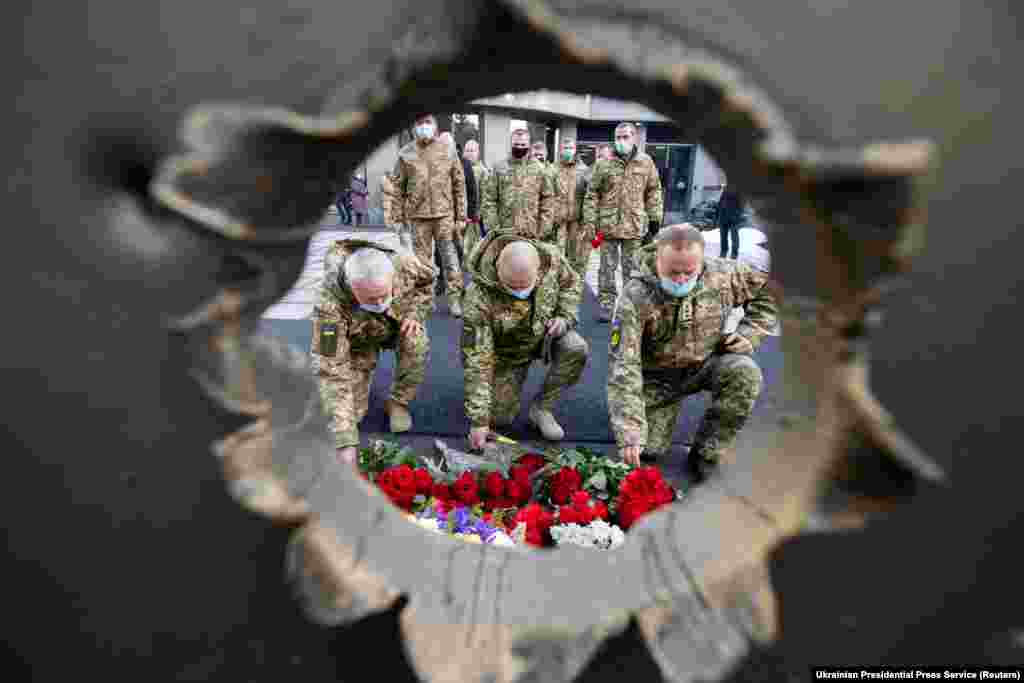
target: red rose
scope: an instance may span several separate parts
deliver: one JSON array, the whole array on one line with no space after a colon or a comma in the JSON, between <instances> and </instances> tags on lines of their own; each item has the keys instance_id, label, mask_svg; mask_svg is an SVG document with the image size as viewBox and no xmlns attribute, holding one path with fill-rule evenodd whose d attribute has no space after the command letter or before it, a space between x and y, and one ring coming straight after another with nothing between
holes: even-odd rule
<instances>
[{"instance_id":1,"label":"red rose","mask_svg":"<svg viewBox=\"0 0 1024 683\"><path fill-rule=\"evenodd\" d=\"M582 484L582 479L578 472L573 468L563 467L556 473L555 478L556 483L563 484L570 488L573 491L579 490Z\"/></svg>"},{"instance_id":2,"label":"red rose","mask_svg":"<svg viewBox=\"0 0 1024 683\"><path fill-rule=\"evenodd\" d=\"M604 502L598 501L593 505L593 510L595 517L607 521L609 516L609 512L607 507Z\"/></svg>"},{"instance_id":3,"label":"red rose","mask_svg":"<svg viewBox=\"0 0 1024 683\"><path fill-rule=\"evenodd\" d=\"M674 498L674 494L671 488L663 481L661 481L656 485L654 494L655 500L658 505L664 505L673 502Z\"/></svg>"},{"instance_id":4,"label":"red rose","mask_svg":"<svg viewBox=\"0 0 1024 683\"><path fill-rule=\"evenodd\" d=\"M504 493L507 498L515 501L519 501L522 495L522 489L520 484L514 480L509 480L504 483Z\"/></svg>"},{"instance_id":5,"label":"red rose","mask_svg":"<svg viewBox=\"0 0 1024 683\"><path fill-rule=\"evenodd\" d=\"M376 482L375 482L378 486L382 486L391 485L392 481L392 473L390 468L379 473L376 477Z\"/></svg>"},{"instance_id":6,"label":"red rose","mask_svg":"<svg viewBox=\"0 0 1024 683\"><path fill-rule=\"evenodd\" d=\"M647 483L653 486L662 480L662 476L658 467L654 466L647 466L640 469Z\"/></svg>"},{"instance_id":7,"label":"red rose","mask_svg":"<svg viewBox=\"0 0 1024 683\"><path fill-rule=\"evenodd\" d=\"M586 506L590 500L590 495L585 491L577 491L572 494L572 504L577 507Z\"/></svg>"},{"instance_id":8,"label":"red rose","mask_svg":"<svg viewBox=\"0 0 1024 683\"><path fill-rule=\"evenodd\" d=\"M531 474L537 470L541 469L545 464L545 459L540 453L527 453L519 458L516 462L516 464L524 466L528 469Z\"/></svg>"},{"instance_id":9,"label":"red rose","mask_svg":"<svg viewBox=\"0 0 1024 683\"><path fill-rule=\"evenodd\" d=\"M555 522L555 517L553 511L542 510L539 518L537 524L539 528L546 532Z\"/></svg>"},{"instance_id":10,"label":"red rose","mask_svg":"<svg viewBox=\"0 0 1024 683\"><path fill-rule=\"evenodd\" d=\"M453 486L455 498L465 503L470 504L469 499L477 499L478 487L476 479L470 472L464 472L456 481Z\"/></svg>"},{"instance_id":11,"label":"red rose","mask_svg":"<svg viewBox=\"0 0 1024 683\"><path fill-rule=\"evenodd\" d=\"M433 484L431 488L430 495L435 498L441 500L450 500L453 496L451 489L447 484L437 482Z\"/></svg>"},{"instance_id":12,"label":"red rose","mask_svg":"<svg viewBox=\"0 0 1024 683\"><path fill-rule=\"evenodd\" d=\"M543 547L543 533L537 528L528 528L525 537L526 542L531 545L539 547Z\"/></svg>"},{"instance_id":13,"label":"red rose","mask_svg":"<svg viewBox=\"0 0 1024 683\"><path fill-rule=\"evenodd\" d=\"M498 472L492 472L484 479L484 488L488 496L492 498L500 498L505 488L505 480Z\"/></svg>"},{"instance_id":14,"label":"red rose","mask_svg":"<svg viewBox=\"0 0 1024 683\"><path fill-rule=\"evenodd\" d=\"M530 476L531 472L530 468L525 465L515 465L510 469L511 479L516 482L522 487L530 487Z\"/></svg>"},{"instance_id":15,"label":"red rose","mask_svg":"<svg viewBox=\"0 0 1024 683\"><path fill-rule=\"evenodd\" d=\"M403 464L393 469L393 479L398 488L404 492L415 492L416 488L416 482L413 469L409 466Z\"/></svg>"},{"instance_id":16,"label":"red rose","mask_svg":"<svg viewBox=\"0 0 1024 683\"><path fill-rule=\"evenodd\" d=\"M407 511L411 509L413 502L414 494L402 492L400 493L398 499L394 502L402 509Z\"/></svg>"},{"instance_id":17,"label":"red rose","mask_svg":"<svg viewBox=\"0 0 1024 683\"><path fill-rule=\"evenodd\" d=\"M431 491L433 484L433 480L428 471L424 468L417 468L414 472L415 485L417 494L428 495Z\"/></svg>"},{"instance_id":18,"label":"red rose","mask_svg":"<svg viewBox=\"0 0 1024 683\"><path fill-rule=\"evenodd\" d=\"M563 524L580 523L579 515L575 509L568 506L559 508L558 514L558 521Z\"/></svg>"},{"instance_id":19,"label":"red rose","mask_svg":"<svg viewBox=\"0 0 1024 683\"><path fill-rule=\"evenodd\" d=\"M649 511L648 506L642 501L638 499L634 499L626 502L620 510L619 515L620 525L624 528L629 528L645 514Z\"/></svg>"}]
</instances>

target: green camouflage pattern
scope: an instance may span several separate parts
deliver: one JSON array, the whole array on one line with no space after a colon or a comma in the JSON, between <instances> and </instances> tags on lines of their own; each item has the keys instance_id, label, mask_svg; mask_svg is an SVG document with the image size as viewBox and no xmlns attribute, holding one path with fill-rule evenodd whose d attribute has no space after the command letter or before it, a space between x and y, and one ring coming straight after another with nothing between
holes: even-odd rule
<instances>
[{"instance_id":1,"label":"green camouflage pattern","mask_svg":"<svg viewBox=\"0 0 1024 683\"><path fill-rule=\"evenodd\" d=\"M594 237L586 238L587 230L580 228L583 212L583 204L590 176L590 169L583 162L573 162L563 162L553 165L556 176L556 197L555 222L558 228L558 238L564 246L564 252L571 265L580 275L584 274L591 247L589 243Z\"/></svg>"},{"instance_id":2,"label":"green camouflage pattern","mask_svg":"<svg viewBox=\"0 0 1024 683\"><path fill-rule=\"evenodd\" d=\"M395 350L397 358L397 369L391 390L391 399L405 406L411 402L424 378L429 347L425 324L430 312L435 269L404 249L395 250L365 240L341 240L331 245L325 258L327 269L312 316L313 330L311 346L312 367L319 383L323 408L330 418L337 448L359 445L358 424L366 414L372 376L381 350ZM361 310L344 275L344 263L353 252L362 247L375 248L390 254L395 267L393 299L388 311L381 315ZM335 354L329 357L322 355L320 349L321 326L326 323L337 324ZM421 332L405 336L399 330L401 321L408 318L423 324Z\"/></svg>"},{"instance_id":3,"label":"green camouflage pattern","mask_svg":"<svg viewBox=\"0 0 1024 683\"><path fill-rule=\"evenodd\" d=\"M514 233L490 231L467 260L472 279L463 299L462 355L465 374L465 399L466 413L474 427L490 426L495 417L496 393L510 368L523 368L541 357L547 323L557 318L565 319L571 330L552 346L553 361L541 393L543 402L553 403L562 387L578 382L589 350L584 340L572 331L577 326L583 281L556 247L536 240L526 239ZM525 300L515 299L498 279L496 261L502 249L508 244L520 240L529 242L537 248L541 258L537 284L531 297Z\"/></svg>"},{"instance_id":4,"label":"green camouflage pattern","mask_svg":"<svg viewBox=\"0 0 1024 683\"><path fill-rule=\"evenodd\" d=\"M541 163L532 159L519 159L510 158L498 164L486 178L481 195L481 216L488 231L497 230L511 232L527 238L550 242L557 242L557 235L554 230L555 192L554 175Z\"/></svg>"},{"instance_id":5,"label":"green camouflage pattern","mask_svg":"<svg viewBox=\"0 0 1024 683\"><path fill-rule=\"evenodd\" d=\"M396 177L397 193L400 199L400 212L393 212L404 222L410 223L418 219L434 219L448 217L460 224L466 220L467 214L466 186L462 163L452 146L447 146L434 139L425 144L413 140L400 149L394 172Z\"/></svg>"},{"instance_id":6,"label":"green camouflage pattern","mask_svg":"<svg viewBox=\"0 0 1024 683\"><path fill-rule=\"evenodd\" d=\"M628 239L640 239L646 235L651 221L661 223L663 216L663 193L657 169L651 157L635 150L628 160L623 160L616 156L611 160L598 160L594 166L584 201L582 222L586 226L604 234L605 238Z\"/></svg>"},{"instance_id":7,"label":"green camouflage pattern","mask_svg":"<svg viewBox=\"0 0 1024 683\"><path fill-rule=\"evenodd\" d=\"M598 276L598 301L605 310L612 310L618 295L615 275L621 260L623 279L625 284L633 274L639 270L638 255L643 246L641 239L619 239L606 237L600 247L600 266Z\"/></svg>"},{"instance_id":8,"label":"green camouflage pattern","mask_svg":"<svg viewBox=\"0 0 1024 683\"><path fill-rule=\"evenodd\" d=\"M380 200L385 224L389 226L394 226L403 222L402 216L401 201L395 182L396 178L390 174L383 174L380 181Z\"/></svg>"},{"instance_id":9,"label":"green camouflage pattern","mask_svg":"<svg viewBox=\"0 0 1024 683\"><path fill-rule=\"evenodd\" d=\"M409 222L413 250L419 260L426 263L434 263L435 242L440 254L447 290L450 296L459 298L464 287L464 281L454 243L454 225L450 216L437 219L414 219Z\"/></svg>"},{"instance_id":10,"label":"green camouflage pattern","mask_svg":"<svg viewBox=\"0 0 1024 683\"><path fill-rule=\"evenodd\" d=\"M610 344L610 364L607 388L610 419L618 446L641 445L654 453L668 452L681 401L687 395L707 390L712 392L712 403L696 435L694 448L706 458L713 461L730 445L748 417L763 384L760 370L751 356L716 352L728 316L734 307L743 306L746 314L736 330L756 349L775 326L778 308L767 287L768 275L739 262L705 256L703 271L694 290L685 297L673 298L662 292L654 264L655 244L641 250L640 274L628 281L615 307Z\"/></svg>"}]
</instances>

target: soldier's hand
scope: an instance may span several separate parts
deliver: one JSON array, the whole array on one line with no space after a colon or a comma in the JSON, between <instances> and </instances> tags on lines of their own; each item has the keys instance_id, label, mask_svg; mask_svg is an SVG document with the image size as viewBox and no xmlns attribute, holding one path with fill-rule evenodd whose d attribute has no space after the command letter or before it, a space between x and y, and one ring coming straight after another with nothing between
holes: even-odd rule
<instances>
[{"instance_id":1,"label":"soldier's hand","mask_svg":"<svg viewBox=\"0 0 1024 683\"><path fill-rule=\"evenodd\" d=\"M469 438L470 446L472 450L482 450L486 443L490 430L486 426L481 428L474 428L470 431Z\"/></svg>"},{"instance_id":2,"label":"soldier's hand","mask_svg":"<svg viewBox=\"0 0 1024 683\"><path fill-rule=\"evenodd\" d=\"M732 333L725 338L722 343L722 348L725 352L740 354L749 354L754 352L752 343L744 337L736 333Z\"/></svg>"},{"instance_id":3,"label":"soldier's hand","mask_svg":"<svg viewBox=\"0 0 1024 683\"><path fill-rule=\"evenodd\" d=\"M357 458L357 452L355 447L349 446L337 450L337 454L338 460L344 464L355 465Z\"/></svg>"},{"instance_id":4,"label":"soldier's hand","mask_svg":"<svg viewBox=\"0 0 1024 683\"><path fill-rule=\"evenodd\" d=\"M640 465L640 455L643 450L644 446L627 446L620 449L620 454L622 458L627 464L639 467Z\"/></svg>"},{"instance_id":5,"label":"soldier's hand","mask_svg":"<svg viewBox=\"0 0 1024 683\"><path fill-rule=\"evenodd\" d=\"M416 320L412 318L404 318L400 325L400 333L405 336L418 334L423 331L423 326Z\"/></svg>"},{"instance_id":6,"label":"soldier's hand","mask_svg":"<svg viewBox=\"0 0 1024 683\"><path fill-rule=\"evenodd\" d=\"M547 322L547 327L546 325L547 334L555 338L559 338L565 334L568 330L568 324L566 320L562 318L555 318Z\"/></svg>"}]
</instances>

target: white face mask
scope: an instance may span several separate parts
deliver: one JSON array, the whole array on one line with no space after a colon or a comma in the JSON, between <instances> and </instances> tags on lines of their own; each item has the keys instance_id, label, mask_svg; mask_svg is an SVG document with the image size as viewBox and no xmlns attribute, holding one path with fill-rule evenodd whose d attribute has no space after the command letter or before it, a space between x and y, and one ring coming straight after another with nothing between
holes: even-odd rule
<instances>
[{"instance_id":1,"label":"white face mask","mask_svg":"<svg viewBox=\"0 0 1024 683\"><path fill-rule=\"evenodd\" d=\"M378 314L386 312L390 306L393 300L393 296L389 296L383 303L377 304L360 304L360 308L365 311Z\"/></svg>"},{"instance_id":2,"label":"white face mask","mask_svg":"<svg viewBox=\"0 0 1024 683\"><path fill-rule=\"evenodd\" d=\"M420 140L432 138L434 134L434 126L428 122L424 124L421 124L415 127L415 133Z\"/></svg>"}]
</instances>

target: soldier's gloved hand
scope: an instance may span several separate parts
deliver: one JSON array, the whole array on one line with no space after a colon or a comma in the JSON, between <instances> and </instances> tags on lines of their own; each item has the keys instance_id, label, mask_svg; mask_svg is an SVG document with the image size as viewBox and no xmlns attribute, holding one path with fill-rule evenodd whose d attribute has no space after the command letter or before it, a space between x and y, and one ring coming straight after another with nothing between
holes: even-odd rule
<instances>
[{"instance_id":1,"label":"soldier's gloved hand","mask_svg":"<svg viewBox=\"0 0 1024 683\"><path fill-rule=\"evenodd\" d=\"M620 449L620 455L626 464L640 467L640 455L645 447L641 446L626 446L621 448Z\"/></svg>"},{"instance_id":2,"label":"soldier's gloved hand","mask_svg":"<svg viewBox=\"0 0 1024 683\"><path fill-rule=\"evenodd\" d=\"M749 354L754 352L752 343L746 338L736 333L732 333L725 338L721 344L723 351L731 353L742 354Z\"/></svg>"},{"instance_id":3,"label":"soldier's gloved hand","mask_svg":"<svg viewBox=\"0 0 1024 683\"><path fill-rule=\"evenodd\" d=\"M404 318L400 325L400 333L403 335L412 335L422 332L423 327L417 320L410 318Z\"/></svg>"},{"instance_id":4,"label":"soldier's gloved hand","mask_svg":"<svg viewBox=\"0 0 1024 683\"><path fill-rule=\"evenodd\" d=\"M337 454L338 460L344 464L355 465L357 460L357 453L355 447L350 446L338 449Z\"/></svg>"},{"instance_id":5,"label":"soldier's gloved hand","mask_svg":"<svg viewBox=\"0 0 1024 683\"><path fill-rule=\"evenodd\" d=\"M485 427L471 429L468 439L472 450L482 450L486 444L487 438L490 432L489 428Z\"/></svg>"},{"instance_id":6,"label":"soldier's gloved hand","mask_svg":"<svg viewBox=\"0 0 1024 683\"><path fill-rule=\"evenodd\" d=\"M548 322L546 327L547 335L557 339L564 335L568 330L568 322L562 318L554 318Z\"/></svg>"}]
</instances>

